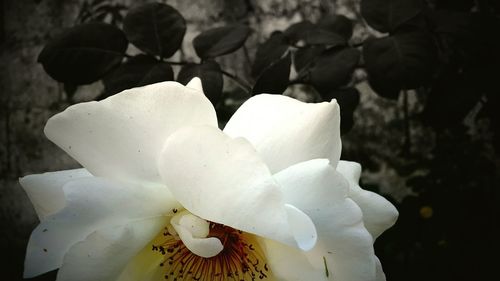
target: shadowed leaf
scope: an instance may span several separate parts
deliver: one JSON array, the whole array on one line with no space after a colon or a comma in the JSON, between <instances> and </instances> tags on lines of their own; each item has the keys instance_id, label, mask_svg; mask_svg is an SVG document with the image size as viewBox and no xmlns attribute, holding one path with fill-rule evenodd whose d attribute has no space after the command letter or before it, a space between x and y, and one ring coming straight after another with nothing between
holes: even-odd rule
<instances>
[{"instance_id":1,"label":"shadowed leaf","mask_svg":"<svg viewBox=\"0 0 500 281\"><path fill-rule=\"evenodd\" d=\"M321 93L326 92L346 84L350 81L352 74L359 62L360 54L358 50L353 48L346 48L341 50L331 49L326 51L320 55L315 64L311 68L311 82L316 89Z\"/></svg>"},{"instance_id":2,"label":"shadowed leaf","mask_svg":"<svg viewBox=\"0 0 500 281\"><path fill-rule=\"evenodd\" d=\"M112 25L101 23L89 23L76 26L67 30L63 33L56 37L47 44L39 55L38 60L43 66L46 72L54 79L58 81L75 85L79 85L91 83L100 79L110 70L122 61L128 43L122 31Z\"/></svg>"},{"instance_id":3,"label":"shadowed leaf","mask_svg":"<svg viewBox=\"0 0 500 281\"><path fill-rule=\"evenodd\" d=\"M366 68L369 77L369 81L376 92L378 87L378 89L391 89L389 96L393 96L395 92L401 89L413 89L425 85L432 77L435 66L435 47L432 40L428 34L420 32L397 34L393 36L365 41L363 49ZM384 92L379 94L385 96Z\"/></svg>"},{"instance_id":4,"label":"shadowed leaf","mask_svg":"<svg viewBox=\"0 0 500 281\"><path fill-rule=\"evenodd\" d=\"M423 0L361 0L361 14L368 24L373 28L381 32L393 32L400 26L418 15L423 10Z\"/></svg>"},{"instance_id":5,"label":"shadowed leaf","mask_svg":"<svg viewBox=\"0 0 500 281\"><path fill-rule=\"evenodd\" d=\"M255 60L252 66L252 76L257 77L268 67L280 59L285 53L288 49L288 45L284 36L282 32L274 32L268 40L258 46Z\"/></svg>"},{"instance_id":6,"label":"shadowed leaf","mask_svg":"<svg viewBox=\"0 0 500 281\"><path fill-rule=\"evenodd\" d=\"M131 58L103 79L106 91L106 95L112 95L127 89L146 85L164 81L169 81L173 80L173 71L171 66L167 63L158 61L153 57L146 55L139 55Z\"/></svg>"},{"instance_id":7,"label":"shadowed leaf","mask_svg":"<svg viewBox=\"0 0 500 281\"><path fill-rule=\"evenodd\" d=\"M353 21L346 17L342 15L331 15L323 17L318 23L318 26L323 29L337 34L342 36L345 40L349 40L352 36L353 32Z\"/></svg>"},{"instance_id":8,"label":"shadowed leaf","mask_svg":"<svg viewBox=\"0 0 500 281\"><path fill-rule=\"evenodd\" d=\"M144 52L166 58L171 56L180 48L186 29L186 25L185 20L179 12L169 5L158 3L149 3L138 7L129 11L124 20L124 31L130 42Z\"/></svg>"},{"instance_id":9,"label":"shadowed leaf","mask_svg":"<svg viewBox=\"0 0 500 281\"><path fill-rule=\"evenodd\" d=\"M203 59L211 58L230 53L243 46L243 45L250 34L251 30L248 26L236 24L238 25L232 25L215 28L207 30L201 33L193 39L193 46L198 56Z\"/></svg>"},{"instance_id":10,"label":"shadowed leaf","mask_svg":"<svg viewBox=\"0 0 500 281\"><path fill-rule=\"evenodd\" d=\"M252 90L253 95L265 93L274 94L282 94L286 90L289 80L290 71L291 63L291 55L289 52L287 55L276 62L264 70L257 80Z\"/></svg>"},{"instance_id":11,"label":"shadowed leaf","mask_svg":"<svg viewBox=\"0 0 500 281\"><path fill-rule=\"evenodd\" d=\"M294 65L299 77L303 77L308 74L309 68L315 63L318 58L325 50L325 46L309 46L311 47L297 49L294 53Z\"/></svg>"},{"instance_id":12,"label":"shadowed leaf","mask_svg":"<svg viewBox=\"0 0 500 281\"><path fill-rule=\"evenodd\" d=\"M295 45L327 45L333 47L347 44L343 36L322 27L309 21L303 21L292 25L286 30L284 32L285 37L287 38L290 44Z\"/></svg>"}]
</instances>

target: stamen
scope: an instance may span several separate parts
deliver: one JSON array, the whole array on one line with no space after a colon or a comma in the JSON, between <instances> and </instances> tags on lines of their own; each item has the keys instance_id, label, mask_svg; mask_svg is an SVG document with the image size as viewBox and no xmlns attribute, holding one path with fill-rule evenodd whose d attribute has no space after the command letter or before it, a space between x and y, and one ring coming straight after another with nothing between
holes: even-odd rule
<instances>
[{"instance_id":1,"label":"stamen","mask_svg":"<svg viewBox=\"0 0 500 281\"><path fill-rule=\"evenodd\" d=\"M263 253L259 246L251 235L220 224L210 222L210 231L208 237L217 237L222 243L224 248L218 255L208 258L204 258L191 252L175 234L173 235L166 229L163 233L163 242L156 245L152 245L152 250L164 255L164 260L158 265L164 269L164 279L178 281L184 280L209 281L238 280L236 281L259 280L268 279L270 275L269 269L265 261Z\"/></svg>"}]
</instances>

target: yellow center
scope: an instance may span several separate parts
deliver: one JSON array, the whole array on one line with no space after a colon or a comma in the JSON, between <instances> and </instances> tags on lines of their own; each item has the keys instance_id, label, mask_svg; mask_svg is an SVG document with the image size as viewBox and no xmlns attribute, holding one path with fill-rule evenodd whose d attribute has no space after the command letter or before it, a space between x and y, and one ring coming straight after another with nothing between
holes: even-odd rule
<instances>
[{"instance_id":1,"label":"yellow center","mask_svg":"<svg viewBox=\"0 0 500 281\"><path fill-rule=\"evenodd\" d=\"M165 280L172 280L179 281L184 280L209 281L238 280L242 281L267 279L270 274L262 251L252 235L234 229L230 227L215 223L210 222L210 229L208 237L215 237L219 239L225 248L217 255L209 258L203 258L191 252L177 236L170 234L166 229L160 243L152 245L152 249L165 257L159 266L164 268L164 276Z\"/></svg>"}]
</instances>

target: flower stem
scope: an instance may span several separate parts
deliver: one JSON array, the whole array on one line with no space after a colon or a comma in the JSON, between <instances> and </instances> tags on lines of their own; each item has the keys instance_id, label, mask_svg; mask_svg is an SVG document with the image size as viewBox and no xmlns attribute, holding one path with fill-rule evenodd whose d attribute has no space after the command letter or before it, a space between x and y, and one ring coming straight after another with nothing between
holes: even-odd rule
<instances>
[{"instance_id":1,"label":"flower stem","mask_svg":"<svg viewBox=\"0 0 500 281\"><path fill-rule=\"evenodd\" d=\"M227 77L231 79L242 89L246 92L249 93L251 93L252 88L249 84L238 77L226 71L221 69L221 73Z\"/></svg>"}]
</instances>

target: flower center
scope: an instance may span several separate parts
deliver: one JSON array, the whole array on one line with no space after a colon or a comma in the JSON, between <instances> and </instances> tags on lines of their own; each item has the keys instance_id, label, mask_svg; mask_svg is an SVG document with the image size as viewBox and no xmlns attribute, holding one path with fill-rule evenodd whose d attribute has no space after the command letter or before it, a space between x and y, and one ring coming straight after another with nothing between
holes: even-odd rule
<instances>
[{"instance_id":1,"label":"flower center","mask_svg":"<svg viewBox=\"0 0 500 281\"><path fill-rule=\"evenodd\" d=\"M223 250L213 257L205 258L192 253L184 244L177 235L170 233L167 228L164 233L161 243L152 246L152 250L158 252L164 256L163 261L159 265L164 268L164 276L165 280L174 280L178 281L183 280L209 281L238 280L242 281L267 279L269 275L269 268L265 262L263 253L253 236L230 227L211 222L208 237L214 237L219 239L224 247Z\"/></svg>"}]
</instances>

